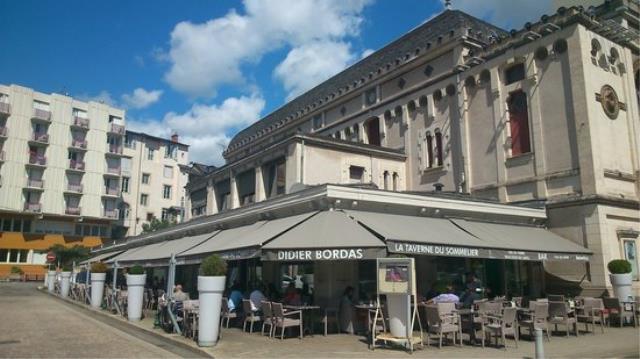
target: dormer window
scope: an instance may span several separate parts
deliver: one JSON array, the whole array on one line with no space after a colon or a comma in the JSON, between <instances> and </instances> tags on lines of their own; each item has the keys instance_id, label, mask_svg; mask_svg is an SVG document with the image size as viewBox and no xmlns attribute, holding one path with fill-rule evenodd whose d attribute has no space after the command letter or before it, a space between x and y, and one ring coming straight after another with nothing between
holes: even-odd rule
<instances>
[{"instance_id":1,"label":"dormer window","mask_svg":"<svg viewBox=\"0 0 640 359\"><path fill-rule=\"evenodd\" d=\"M523 63L520 63L513 65L506 69L505 72L505 84L507 85L523 80L525 77L525 67Z\"/></svg>"},{"instance_id":2,"label":"dormer window","mask_svg":"<svg viewBox=\"0 0 640 359\"><path fill-rule=\"evenodd\" d=\"M315 115L312 119L312 126L314 130L317 130L322 128L323 126L324 128L324 121L323 114L322 113Z\"/></svg>"}]
</instances>

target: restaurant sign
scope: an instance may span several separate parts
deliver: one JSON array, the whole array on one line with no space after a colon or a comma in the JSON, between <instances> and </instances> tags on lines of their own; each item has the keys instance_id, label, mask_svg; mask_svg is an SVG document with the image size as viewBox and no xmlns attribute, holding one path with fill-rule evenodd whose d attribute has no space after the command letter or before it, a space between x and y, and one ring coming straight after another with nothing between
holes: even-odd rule
<instances>
[{"instance_id":1,"label":"restaurant sign","mask_svg":"<svg viewBox=\"0 0 640 359\"><path fill-rule=\"evenodd\" d=\"M502 259L519 260L539 261L552 260L569 260L588 261L590 256L587 254L540 252L521 250L509 250L471 247L451 246L436 244L425 244L395 241L387 241L387 248L390 253L396 253L422 255L445 256L453 257L476 258Z\"/></svg>"},{"instance_id":2,"label":"restaurant sign","mask_svg":"<svg viewBox=\"0 0 640 359\"><path fill-rule=\"evenodd\" d=\"M335 260L349 260L372 259L386 257L386 252L384 248L327 248L323 249L302 249L262 250L262 260L283 261L312 261Z\"/></svg>"}]
</instances>

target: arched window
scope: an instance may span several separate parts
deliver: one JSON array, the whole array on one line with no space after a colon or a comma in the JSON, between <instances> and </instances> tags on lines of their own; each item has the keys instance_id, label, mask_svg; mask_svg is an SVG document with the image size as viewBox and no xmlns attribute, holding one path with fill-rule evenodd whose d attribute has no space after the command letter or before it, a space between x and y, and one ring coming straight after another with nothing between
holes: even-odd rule
<instances>
[{"instance_id":1,"label":"arched window","mask_svg":"<svg viewBox=\"0 0 640 359\"><path fill-rule=\"evenodd\" d=\"M379 119L376 116L365 123L365 129L367 133L368 143L373 145L380 146L381 144Z\"/></svg>"},{"instance_id":2,"label":"arched window","mask_svg":"<svg viewBox=\"0 0 640 359\"><path fill-rule=\"evenodd\" d=\"M341 132L339 131L337 131L334 136L336 139L341 139Z\"/></svg>"},{"instance_id":3,"label":"arched window","mask_svg":"<svg viewBox=\"0 0 640 359\"><path fill-rule=\"evenodd\" d=\"M511 93L508 99L508 104L509 120L511 135L511 155L515 156L532 151L531 150L529 134L528 107L526 93L520 89Z\"/></svg>"},{"instance_id":4,"label":"arched window","mask_svg":"<svg viewBox=\"0 0 640 359\"><path fill-rule=\"evenodd\" d=\"M433 166L433 138L430 132L427 132L426 136L426 140L427 160L427 168L432 168Z\"/></svg>"},{"instance_id":5,"label":"arched window","mask_svg":"<svg viewBox=\"0 0 640 359\"><path fill-rule=\"evenodd\" d=\"M344 139L347 140L351 140L351 129L348 127L344 129L344 136L345 134Z\"/></svg>"},{"instance_id":6,"label":"arched window","mask_svg":"<svg viewBox=\"0 0 640 359\"><path fill-rule=\"evenodd\" d=\"M384 171L383 176L383 186L384 190L388 190L389 188L389 173L388 171Z\"/></svg>"},{"instance_id":7,"label":"arched window","mask_svg":"<svg viewBox=\"0 0 640 359\"><path fill-rule=\"evenodd\" d=\"M443 165L443 147L442 138L442 134L439 130L435 132L435 152L436 166L440 167L441 166Z\"/></svg>"},{"instance_id":8,"label":"arched window","mask_svg":"<svg viewBox=\"0 0 640 359\"><path fill-rule=\"evenodd\" d=\"M352 140L356 142L358 142L360 137L359 134L359 126L358 124L354 124L353 127L353 136Z\"/></svg>"},{"instance_id":9,"label":"arched window","mask_svg":"<svg viewBox=\"0 0 640 359\"><path fill-rule=\"evenodd\" d=\"M394 172L393 175L393 191L398 191L399 183L399 176L397 172Z\"/></svg>"}]
</instances>

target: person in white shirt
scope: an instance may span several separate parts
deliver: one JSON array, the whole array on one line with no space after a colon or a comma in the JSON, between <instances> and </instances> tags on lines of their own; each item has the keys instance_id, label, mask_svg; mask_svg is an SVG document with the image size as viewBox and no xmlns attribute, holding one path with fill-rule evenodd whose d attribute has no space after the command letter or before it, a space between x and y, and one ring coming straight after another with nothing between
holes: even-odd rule
<instances>
[{"instance_id":1,"label":"person in white shirt","mask_svg":"<svg viewBox=\"0 0 640 359\"><path fill-rule=\"evenodd\" d=\"M263 290L263 285L259 285L258 288L254 289L250 294L250 298L251 306L252 310L255 311L261 310L262 301L266 300L266 296L263 293L262 288Z\"/></svg>"}]
</instances>

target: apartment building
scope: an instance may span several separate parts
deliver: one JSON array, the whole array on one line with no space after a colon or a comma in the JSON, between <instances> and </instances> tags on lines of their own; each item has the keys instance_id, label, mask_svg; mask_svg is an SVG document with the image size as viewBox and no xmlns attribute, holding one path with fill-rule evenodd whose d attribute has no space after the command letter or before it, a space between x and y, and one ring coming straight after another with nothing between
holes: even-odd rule
<instances>
[{"instance_id":1,"label":"apartment building","mask_svg":"<svg viewBox=\"0 0 640 359\"><path fill-rule=\"evenodd\" d=\"M638 249L640 238L639 59L638 2L625 0L612 0L595 7L560 7L556 13L533 19L520 29L506 31L459 11L447 10L236 134L223 154L228 163L189 183L187 213L193 218L208 215L222 219L230 211L297 192L311 185L363 183L390 191L429 192L435 190L471 195L477 198L546 209L550 230L594 252L589 263L544 261L546 288L566 288L575 284L575 290L598 295L610 287L606 266L611 259L625 258L633 264L635 292L640 293ZM509 262L491 264L503 274ZM529 273L533 268L522 266L519 273Z\"/></svg>"},{"instance_id":2,"label":"apartment building","mask_svg":"<svg viewBox=\"0 0 640 359\"><path fill-rule=\"evenodd\" d=\"M127 236L133 236L141 233L143 224L151 222L154 218L174 222L181 222L184 217L183 212L185 197L185 186L188 180L188 145L179 142L178 134L173 134L169 140L148 135L144 133L126 131L124 142L124 157L122 161L122 176L121 180L122 202L119 208L120 224L125 227Z\"/></svg>"},{"instance_id":3,"label":"apartment building","mask_svg":"<svg viewBox=\"0 0 640 359\"><path fill-rule=\"evenodd\" d=\"M45 94L17 85L0 85L0 225L0 275L16 264L22 265L27 272L41 272L45 256L40 252L55 244L95 246L101 244L103 239L111 236L111 230L117 219L120 199L121 163L125 130L124 111L94 101L84 102L61 94Z\"/></svg>"}]
</instances>

